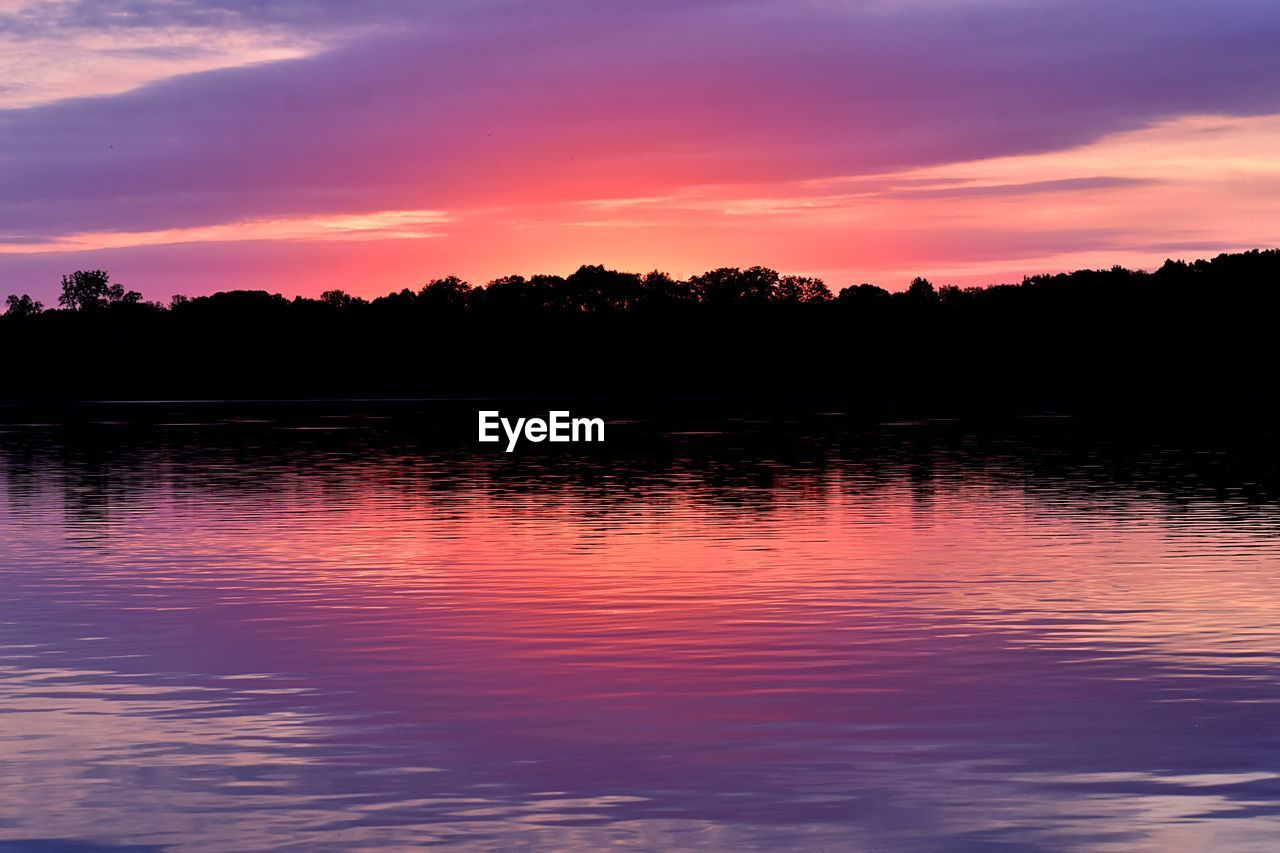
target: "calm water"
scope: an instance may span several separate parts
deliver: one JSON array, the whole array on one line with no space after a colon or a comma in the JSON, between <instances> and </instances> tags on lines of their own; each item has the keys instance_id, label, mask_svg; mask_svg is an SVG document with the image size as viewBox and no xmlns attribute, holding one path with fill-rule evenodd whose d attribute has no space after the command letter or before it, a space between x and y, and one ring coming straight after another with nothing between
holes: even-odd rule
<instances>
[{"instance_id":1,"label":"calm water","mask_svg":"<svg viewBox=\"0 0 1280 853\"><path fill-rule=\"evenodd\" d=\"M828 413L801 421L708 418L685 430L652 423L616 424L605 452L543 447L510 458L442 435L434 415L122 407L78 422L7 423L0 437L0 850L213 850L402 848L435 843L490 849L556 848L910 850L1275 850L1280 848L1280 520L1269 432L1228 440L1095 431L1068 419L989 427L960 422L858 421Z\"/></svg>"}]
</instances>

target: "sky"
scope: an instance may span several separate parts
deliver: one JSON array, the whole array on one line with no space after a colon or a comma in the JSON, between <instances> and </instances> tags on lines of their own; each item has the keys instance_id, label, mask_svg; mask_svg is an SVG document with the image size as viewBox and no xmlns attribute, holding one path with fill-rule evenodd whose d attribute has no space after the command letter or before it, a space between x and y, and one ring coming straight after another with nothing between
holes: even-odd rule
<instances>
[{"instance_id":1,"label":"sky","mask_svg":"<svg viewBox=\"0 0 1280 853\"><path fill-rule=\"evenodd\" d=\"M1115 264L1151 269L1163 261L1280 244L1280 4L1271 0L572 0L361 0L0 0L0 294L26 292L52 303L62 272L97 267L152 299L245 287L312 296L331 287L370 297L454 273L478 284L504 274L567 273L585 263L686 276L715 267L761 265L822 278L834 289L863 281L901 290L915 274L962 285L1021 280L1022 275Z\"/></svg>"}]
</instances>

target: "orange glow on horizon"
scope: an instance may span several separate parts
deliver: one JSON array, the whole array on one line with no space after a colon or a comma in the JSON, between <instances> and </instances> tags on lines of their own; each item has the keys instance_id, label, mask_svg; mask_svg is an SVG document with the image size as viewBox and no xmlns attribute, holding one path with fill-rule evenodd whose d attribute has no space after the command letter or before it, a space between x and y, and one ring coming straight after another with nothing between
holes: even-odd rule
<instances>
[{"instance_id":1,"label":"orange glow on horizon","mask_svg":"<svg viewBox=\"0 0 1280 853\"><path fill-rule=\"evenodd\" d=\"M567 273L586 262L639 272L657 268L682 277L720 266L760 265L823 278L834 289L865 281L900 290L915 274L962 285L1018 281L1023 275L1116 264L1149 269L1169 257L1200 257L1233 250L1280 245L1280 160L1272 143L1280 136L1280 116L1237 118L1203 116L1179 119L1070 150L944 165L883 174L781 182L673 185L673 176L639 171L609 182L613 195L592 194L589 187L551 183L516 186L501 202L437 210L378 210L253 220L142 232L94 232L0 246L0 253L56 258L62 268L103 266L153 299L175 289L165 263L135 263L138 252L177 252L187 258L202 245L222 245L217 264L192 290L256 288L310 296L335 286L369 298L453 273L479 284L504 274ZM166 291L155 292L154 278L164 280Z\"/></svg>"}]
</instances>

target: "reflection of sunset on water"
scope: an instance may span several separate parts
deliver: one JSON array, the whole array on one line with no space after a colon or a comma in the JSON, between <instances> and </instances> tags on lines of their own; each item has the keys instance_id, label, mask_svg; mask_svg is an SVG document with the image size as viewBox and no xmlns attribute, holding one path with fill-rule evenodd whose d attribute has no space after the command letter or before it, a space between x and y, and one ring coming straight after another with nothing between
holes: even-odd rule
<instances>
[{"instance_id":1,"label":"reflection of sunset on water","mask_svg":"<svg viewBox=\"0 0 1280 853\"><path fill-rule=\"evenodd\" d=\"M779 460L745 458L715 433L677 437L670 461L474 457L381 443L392 425L282 433L270 423L205 429L107 454L37 431L10 433L0 477L0 517L12 603L4 612L6 709L23 738L0 738L0 763L35 775L0 801L0 813L33 830L63 825L96 838L133 839L128 803L160 784L168 818L150 825L153 839L194 838L196 847L268 847L285 837L368 845L529 835L543 845L668 844L685 832L743 848L801 843L874 848L932 837L975 839L998 829L1024 845L1104 850L1259 844L1277 828L1274 707L1280 650L1276 519L1270 505L1195 484L1176 463L1185 453L1155 449L1141 477L1117 476L1087 456L1059 469L1007 445L957 444L932 437L933 426L904 427L906 444L817 446ZM222 809L272 812L250 830L208 827L206 817Z\"/></svg>"}]
</instances>

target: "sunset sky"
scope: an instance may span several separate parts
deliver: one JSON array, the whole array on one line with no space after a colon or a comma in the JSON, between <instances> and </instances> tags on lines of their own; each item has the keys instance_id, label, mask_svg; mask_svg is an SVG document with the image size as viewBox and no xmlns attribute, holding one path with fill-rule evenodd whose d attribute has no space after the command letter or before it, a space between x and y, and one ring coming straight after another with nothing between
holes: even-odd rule
<instances>
[{"instance_id":1,"label":"sunset sky","mask_svg":"<svg viewBox=\"0 0 1280 853\"><path fill-rule=\"evenodd\" d=\"M756 0L609 2L474 0L279 0L0 0L0 294L27 292L52 303L60 273L99 266L151 299L243 287L312 295L334 286L369 297L453 273L478 284L505 273L569 272L584 262L686 275L717 266L759 264L824 278L833 289L864 280L900 290L914 274L963 285L1017 279L1025 274L1119 263L1137 267L1280 243L1280 8L1274 0Z\"/></svg>"}]
</instances>

